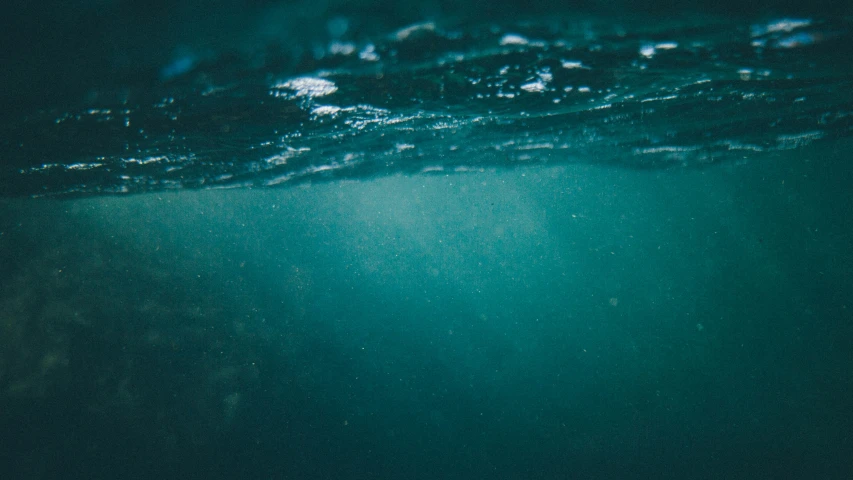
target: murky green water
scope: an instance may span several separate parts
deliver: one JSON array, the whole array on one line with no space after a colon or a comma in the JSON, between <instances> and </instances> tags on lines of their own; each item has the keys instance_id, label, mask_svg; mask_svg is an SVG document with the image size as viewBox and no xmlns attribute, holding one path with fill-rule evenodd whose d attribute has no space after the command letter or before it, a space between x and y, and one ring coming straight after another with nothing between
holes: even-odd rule
<instances>
[{"instance_id":1,"label":"murky green water","mask_svg":"<svg viewBox=\"0 0 853 480\"><path fill-rule=\"evenodd\" d=\"M3 120L0 214L0 468L3 478L467 479L472 478L622 479L643 478L845 479L853 469L853 379L853 281L853 171L850 167L849 59L840 48L851 32L845 18L678 21L646 28L604 17L583 27L549 19L513 23L505 17L493 23L424 22L369 35L331 22L324 41L297 67L271 63L272 54L196 50L193 63L157 65L151 83L112 79L93 96Z\"/></svg>"},{"instance_id":2,"label":"murky green water","mask_svg":"<svg viewBox=\"0 0 853 480\"><path fill-rule=\"evenodd\" d=\"M6 275L2 289L4 401L4 462L31 479L74 475L167 477L192 476L266 478L461 478L480 477L611 478L806 477L842 478L849 466L851 317L850 174L827 168L844 157L819 148L737 167L690 171L638 172L586 166L528 168L489 174L397 176L369 181L326 183L290 189L189 192L62 201L26 200L4 202L2 249Z\"/></svg>"}]
</instances>

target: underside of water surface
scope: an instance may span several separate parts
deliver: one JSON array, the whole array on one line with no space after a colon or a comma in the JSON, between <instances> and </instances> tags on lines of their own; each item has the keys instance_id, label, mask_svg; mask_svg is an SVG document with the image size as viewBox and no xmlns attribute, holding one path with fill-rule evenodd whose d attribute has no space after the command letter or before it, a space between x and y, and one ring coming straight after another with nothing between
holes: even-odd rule
<instances>
[{"instance_id":1,"label":"underside of water surface","mask_svg":"<svg viewBox=\"0 0 853 480\"><path fill-rule=\"evenodd\" d=\"M335 16L309 41L285 43L277 30L244 33L232 46L177 46L149 67L132 70L132 77L105 74L86 93L57 104L8 115L0 125L0 193L6 196L129 193L187 188L269 186L339 178L361 178L398 173L468 172L542 164L599 164L632 169L697 168L795 149L813 142L831 142L850 135L853 84L850 21L845 18L774 18L687 14L658 18L648 12L612 17L558 14L467 22L441 17L370 34L358 30L359 17Z\"/></svg>"}]
</instances>

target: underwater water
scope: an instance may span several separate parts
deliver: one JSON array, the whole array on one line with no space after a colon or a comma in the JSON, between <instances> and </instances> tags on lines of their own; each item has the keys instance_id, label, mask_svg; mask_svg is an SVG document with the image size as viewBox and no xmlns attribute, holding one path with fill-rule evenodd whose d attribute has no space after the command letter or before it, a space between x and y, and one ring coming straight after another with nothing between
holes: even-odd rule
<instances>
[{"instance_id":1,"label":"underwater water","mask_svg":"<svg viewBox=\"0 0 853 480\"><path fill-rule=\"evenodd\" d=\"M853 69L851 12L819 10L795 16L781 6L732 16L713 11L574 12L564 5L549 13L425 3L411 10L387 3L347 5L255 2L193 22L195 2L158 2L150 11L107 0L80 4L68 23L45 17L41 32L58 31L12 57L19 69L4 73L0 138L0 472L3 478L572 479L850 478L853 467L853 249ZM74 26L68 50L57 49Z\"/></svg>"}]
</instances>

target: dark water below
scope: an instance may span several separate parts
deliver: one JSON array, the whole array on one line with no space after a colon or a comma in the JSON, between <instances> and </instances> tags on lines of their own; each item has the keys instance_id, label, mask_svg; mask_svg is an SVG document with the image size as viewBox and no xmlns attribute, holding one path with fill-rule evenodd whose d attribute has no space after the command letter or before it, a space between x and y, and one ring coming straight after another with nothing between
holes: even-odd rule
<instances>
[{"instance_id":1,"label":"dark water below","mask_svg":"<svg viewBox=\"0 0 853 480\"><path fill-rule=\"evenodd\" d=\"M442 15L441 3L379 18L331 7L257 2L246 16L212 22L230 33L217 42L203 41L215 28L200 19L195 30L177 33L191 16L181 9L147 50L107 30L100 38L78 32L90 55L75 60L92 68L56 83L58 100L37 79L8 102L0 131L0 478L546 479L847 479L853 471L853 281L853 217L851 20L843 15L785 16L784 7L738 17L708 13L612 15L515 15L486 8L481 18L465 9ZM119 24L133 18L122 2L83 2L88 9L120 9ZM121 55L92 60L111 43ZM19 86L23 68L0 79Z\"/></svg>"}]
</instances>

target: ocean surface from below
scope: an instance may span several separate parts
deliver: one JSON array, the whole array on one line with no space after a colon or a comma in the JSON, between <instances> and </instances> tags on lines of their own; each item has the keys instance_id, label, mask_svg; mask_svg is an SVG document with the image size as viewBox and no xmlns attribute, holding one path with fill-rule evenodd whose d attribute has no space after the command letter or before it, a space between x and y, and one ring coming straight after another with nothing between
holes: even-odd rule
<instances>
[{"instance_id":1,"label":"ocean surface from below","mask_svg":"<svg viewBox=\"0 0 853 480\"><path fill-rule=\"evenodd\" d=\"M0 121L0 195L8 197L132 193L188 188L263 187L342 178L365 178L396 173L472 172L529 165L595 164L634 169L697 168L744 161L850 136L853 125L853 66L851 21L844 18L778 18L753 22L712 17L694 17L654 23L597 18L578 19L555 16L500 23L465 23L427 21L371 36L347 35L347 19L330 20L329 35L310 49L296 50L271 42L235 50L179 51L169 62L134 79L117 78L62 107L42 108Z\"/></svg>"}]
</instances>

